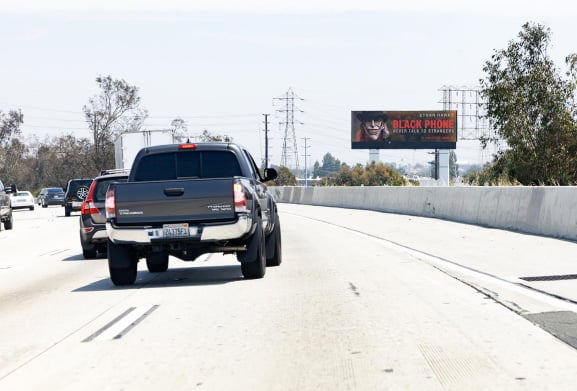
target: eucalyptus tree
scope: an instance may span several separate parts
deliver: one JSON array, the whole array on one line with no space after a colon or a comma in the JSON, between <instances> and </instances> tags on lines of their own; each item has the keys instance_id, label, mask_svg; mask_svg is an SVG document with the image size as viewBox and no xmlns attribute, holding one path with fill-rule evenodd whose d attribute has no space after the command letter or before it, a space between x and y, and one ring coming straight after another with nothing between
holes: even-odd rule
<instances>
[{"instance_id":1,"label":"eucalyptus tree","mask_svg":"<svg viewBox=\"0 0 577 391\"><path fill-rule=\"evenodd\" d=\"M487 116L494 130L494 136L482 139L484 146L492 142L498 145L500 140L506 142L497 152L494 163L488 170L493 172L489 177L505 177L511 182L518 182L524 185L569 185L577 183L577 134L575 96L577 76L575 54L567 57L568 70L563 78L548 54L551 37L551 30L540 24L526 23L522 27L517 40L510 41L507 48L495 51L491 58L484 65L485 78L480 80L483 94L486 101Z\"/></svg>"},{"instance_id":2,"label":"eucalyptus tree","mask_svg":"<svg viewBox=\"0 0 577 391\"><path fill-rule=\"evenodd\" d=\"M89 98L88 104L83 107L85 119L92 133L93 141L93 155L95 166L102 168L114 167L114 140L121 132L140 130L149 113L142 107L138 88L121 79L114 79L110 76L99 76L95 79L101 93Z\"/></svg>"},{"instance_id":3,"label":"eucalyptus tree","mask_svg":"<svg viewBox=\"0 0 577 391\"><path fill-rule=\"evenodd\" d=\"M11 180L6 176L10 176L8 172L15 163L13 153L10 157L11 147L13 142L13 137L17 136L21 134L20 126L23 122L23 115L20 110L11 110L7 113L5 113L0 110L0 173L5 181Z\"/></svg>"}]
</instances>

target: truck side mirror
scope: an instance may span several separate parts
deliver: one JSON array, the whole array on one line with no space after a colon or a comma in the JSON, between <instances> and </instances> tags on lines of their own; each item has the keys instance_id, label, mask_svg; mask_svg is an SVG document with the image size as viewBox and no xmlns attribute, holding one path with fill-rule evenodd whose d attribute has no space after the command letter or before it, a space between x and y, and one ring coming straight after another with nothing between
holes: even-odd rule
<instances>
[{"instance_id":1,"label":"truck side mirror","mask_svg":"<svg viewBox=\"0 0 577 391\"><path fill-rule=\"evenodd\" d=\"M264 182L276 179L278 175L276 169L272 168L266 168L264 171Z\"/></svg>"}]
</instances>

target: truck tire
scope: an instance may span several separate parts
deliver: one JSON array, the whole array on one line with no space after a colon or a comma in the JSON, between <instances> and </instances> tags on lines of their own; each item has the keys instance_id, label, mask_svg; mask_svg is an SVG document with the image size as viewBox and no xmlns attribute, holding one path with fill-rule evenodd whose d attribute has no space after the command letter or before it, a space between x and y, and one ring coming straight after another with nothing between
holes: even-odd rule
<instances>
[{"instance_id":1,"label":"truck tire","mask_svg":"<svg viewBox=\"0 0 577 391\"><path fill-rule=\"evenodd\" d=\"M97 250L94 246L93 248L83 248L82 252L85 259L95 259L97 255Z\"/></svg>"},{"instance_id":2,"label":"truck tire","mask_svg":"<svg viewBox=\"0 0 577 391\"><path fill-rule=\"evenodd\" d=\"M257 227L249 242L247 251L241 254L237 255L237 257L241 263L241 269L243 276L247 279L258 279L264 277L266 270L266 254L265 239L260 218L257 221Z\"/></svg>"},{"instance_id":3,"label":"truck tire","mask_svg":"<svg viewBox=\"0 0 577 391\"><path fill-rule=\"evenodd\" d=\"M138 259L136 251L132 247L115 244L112 241L108 240L108 261L110 277L114 285L120 286L123 285L131 285L135 282L137 274L137 265Z\"/></svg>"},{"instance_id":4,"label":"truck tire","mask_svg":"<svg viewBox=\"0 0 577 391\"><path fill-rule=\"evenodd\" d=\"M4 228L7 230L11 230L13 227L13 217L11 213L9 217L4 223Z\"/></svg>"},{"instance_id":5,"label":"truck tire","mask_svg":"<svg viewBox=\"0 0 577 391\"><path fill-rule=\"evenodd\" d=\"M146 260L147 266L149 272L154 273L166 272L168 268L169 262L169 253L157 253L146 256Z\"/></svg>"},{"instance_id":6,"label":"truck tire","mask_svg":"<svg viewBox=\"0 0 577 391\"><path fill-rule=\"evenodd\" d=\"M281 231L280 222L277 214L275 223L275 227L273 231L266 239L266 247L267 253L266 266L269 267L279 266L282 262L282 252Z\"/></svg>"}]
</instances>

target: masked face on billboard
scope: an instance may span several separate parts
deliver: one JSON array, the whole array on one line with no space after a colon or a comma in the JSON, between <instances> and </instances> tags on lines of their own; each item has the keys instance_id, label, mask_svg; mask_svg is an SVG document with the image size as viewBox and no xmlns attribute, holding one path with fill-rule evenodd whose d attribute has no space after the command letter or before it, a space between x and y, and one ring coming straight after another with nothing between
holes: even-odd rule
<instances>
[{"instance_id":1,"label":"masked face on billboard","mask_svg":"<svg viewBox=\"0 0 577 391\"><path fill-rule=\"evenodd\" d=\"M367 135L369 140L376 141L381 137L386 138L389 134L386 122L381 119L373 119L362 122L361 126Z\"/></svg>"}]
</instances>

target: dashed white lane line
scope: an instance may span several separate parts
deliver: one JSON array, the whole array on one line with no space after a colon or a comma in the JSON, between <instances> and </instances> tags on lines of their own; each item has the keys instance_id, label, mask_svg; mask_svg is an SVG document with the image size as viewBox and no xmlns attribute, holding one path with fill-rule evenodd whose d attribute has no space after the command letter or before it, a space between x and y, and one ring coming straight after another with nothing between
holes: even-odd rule
<instances>
[{"instance_id":1,"label":"dashed white lane line","mask_svg":"<svg viewBox=\"0 0 577 391\"><path fill-rule=\"evenodd\" d=\"M117 339L121 338L124 335L158 307L158 305L148 305L146 306L132 307L108 324L84 340L83 342L97 341Z\"/></svg>"}]
</instances>

